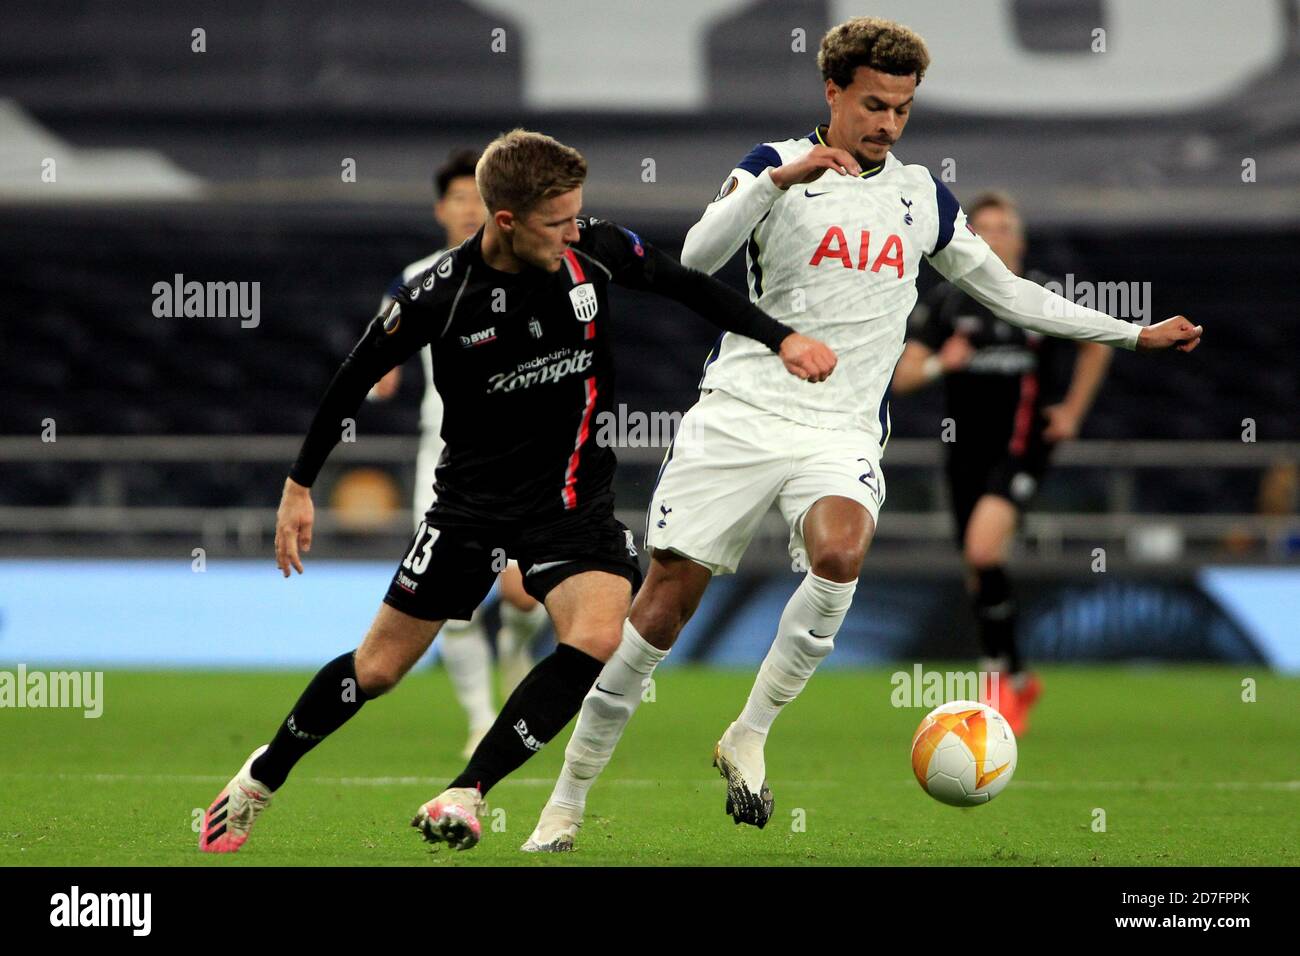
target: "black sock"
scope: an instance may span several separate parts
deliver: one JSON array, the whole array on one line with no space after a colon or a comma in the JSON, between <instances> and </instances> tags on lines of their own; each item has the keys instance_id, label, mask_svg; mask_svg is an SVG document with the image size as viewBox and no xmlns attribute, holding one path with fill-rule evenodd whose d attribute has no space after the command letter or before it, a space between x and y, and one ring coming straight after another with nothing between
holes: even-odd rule
<instances>
[{"instance_id":1,"label":"black sock","mask_svg":"<svg viewBox=\"0 0 1300 956\"><path fill-rule=\"evenodd\" d=\"M1018 610L1012 593L1009 579L1003 566L977 570L977 590L973 597L973 605L977 621L980 642L987 657L1006 662L1006 670L1013 675L1019 673L1022 667L1015 637L1017 614Z\"/></svg>"},{"instance_id":2,"label":"black sock","mask_svg":"<svg viewBox=\"0 0 1300 956\"><path fill-rule=\"evenodd\" d=\"M539 662L521 682L504 705L496 720L472 756L464 771L448 787L476 787L484 794L499 781L522 765L565 727L581 708L583 700L604 666L602 662L575 648L561 643L553 654Z\"/></svg>"},{"instance_id":3,"label":"black sock","mask_svg":"<svg viewBox=\"0 0 1300 956\"><path fill-rule=\"evenodd\" d=\"M273 790L280 787L296 763L322 740L350 719L370 697L359 686L356 675L354 651L349 651L328 663L316 674L278 730L267 751L255 760L250 770L252 777Z\"/></svg>"}]
</instances>

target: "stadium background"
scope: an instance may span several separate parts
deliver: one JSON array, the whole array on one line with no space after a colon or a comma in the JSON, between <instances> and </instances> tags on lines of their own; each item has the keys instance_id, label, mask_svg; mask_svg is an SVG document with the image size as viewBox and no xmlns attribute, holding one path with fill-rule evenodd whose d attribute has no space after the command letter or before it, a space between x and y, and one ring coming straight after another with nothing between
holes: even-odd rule
<instances>
[{"instance_id":1,"label":"stadium background","mask_svg":"<svg viewBox=\"0 0 1300 956\"><path fill-rule=\"evenodd\" d=\"M893 15L925 34L935 58L898 156L956 174L950 185L961 200L994 186L1019 198L1029 225L1029 265L1090 282L1151 282L1153 317L1185 312L1207 329L1194 356L1118 356L1080 441L1059 452L1014 559L1028 657L1050 661L1181 660L1257 662L1300 671L1297 464L1300 460L1300 320L1294 289L1300 234L1300 3L1127 2L967 2L959 22L939 0L876 3L665 0L652 5L508 0L385 4L188 3L148 9L59 0L7 10L0 50L0 530L0 665L313 666L360 636L408 539L420 370L411 362L398 400L361 409L355 442L339 447L315 490L320 526L304 577L281 581L270 545L281 482L323 390L400 267L438 247L429 174L453 146L478 145L515 124L542 129L583 150L592 165L585 211L621 222L673 253L729 169L756 142L803 134L826 117L814 60L826 27L853 13ZM888 504L832 665L969 657L976 652L938 466L941 394L935 389L892 402ZM756 665L794 582L780 518L773 514L737 576L717 581L670 661ZM626 293L619 301L619 389L630 412L684 411L689 406L713 329L672 304ZM156 317L153 287L183 280L260 283L260 320L245 328L238 317ZM639 534L662 446L620 449L620 515ZM1089 52L1097 24L1106 29L1107 52ZM743 283L738 259L723 277Z\"/></svg>"}]
</instances>

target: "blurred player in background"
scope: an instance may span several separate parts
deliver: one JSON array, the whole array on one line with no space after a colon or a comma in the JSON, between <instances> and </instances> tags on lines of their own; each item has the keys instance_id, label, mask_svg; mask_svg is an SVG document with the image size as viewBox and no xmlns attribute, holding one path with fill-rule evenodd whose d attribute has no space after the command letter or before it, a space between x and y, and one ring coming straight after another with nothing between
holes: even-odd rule
<instances>
[{"instance_id":1,"label":"blurred player in background","mask_svg":"<svg viewBox=\"0 0 1300 956\"><path fill-rule=\"evenodd\" d=\"M641 699L641 688L693 614L714 574L733 573L764 515L775 501L790 526L790 553L807 572L787 604L746 704L715 746L714 763L727 783L726 811L738 822L764 827L774 807L765 772L764 745L776 717L801 691L829 652L852 599L886 491L880 463L889 434L888 387L901 354L922 257L1001 318L1031 331L1146 350L1195 347L1202 330L1180 316L1145 329L1078 305L1012 273L972 230L954 195L923 166L903 164L891 151L907 123L914 95L931 59L923 40L908 28L879 18L858 17L829 30L818 55L831 122L796 138L760 144L741 160L684 241L682 263L712 274L745 246L751 299L770 314L826 341L840 356L840 373L816 388L781 375L762 348L729 334L721 336L706 362L701 398L684 416L651 498L646 541L653 561L616 651L589 692L566 751L565 767L524 851L571 850L588 793Z\"/></svg>"},{"instance_id":2,"label":"blurred player in background","mask_svg":"<svg viewBox=\"0 0 1300 956\"><path fill-rule=\"evenodd\" d=\"M941 282L922 299L909 319L909 339L893 377L893 389L903 395L942 379L945 385L946 415L955 425L953 440L945 441L946 469L958 540L967 569L966 585L971 597L984 655L980 669L999 674L985 702L999 710L1018 736L1026 730L1028 713L1040 695L1040 679L1026 671L1016 640L1016 606L1006 568L1008 552L1021 513L1039 486L1054 445L1075 438L1103 380L1112 356L1111 348L1096 342L1079 342L1070 386L1062 401L1048 405L1049 397L1060 391L1053 379L1062 363L1059 353L1068 344L1003 322L983 303L949 282ZM991 192L977 198L970 207L967 221L1012 273L1023 276L1026 246L1023 223L1011 198ZM1043 284L1048 277L1031 274L1033 280Z\"/></svg>"},{"instance_id":3,"label":"blurred player in background","mask_svg":"<svg viewBox=\"0 0 1300 956\"><path fill-rule=\"evenodd\" d=\"M469 621L448 621L441 633L444 638L440 651L456 695L467 716L470 729L462 756L469 757L496 717L491 684L491 652L480 606ZM442 254L473 236L482 226L487 214L475 181L475 167L479 157L473 149L453 152L433 177L438 198L434 206L434 219L446 232L446 247L407 266L391 285L381 302L381 311L386 311L397 291L432 267ZM512 559L499 578L501 625L496 635L503 701L532 667L531 646L546 621L545 608L525 593L518 565ZM425 346L419 351L425 384L420 410L420 439L415 471L414 522L417 528L431 502L435 469L444 446L441 434L443 403L434 385L431 347ZM398 393L401 366L387 373L372 390L372 399L388 400Z\"/></svg>"}]
</instances>

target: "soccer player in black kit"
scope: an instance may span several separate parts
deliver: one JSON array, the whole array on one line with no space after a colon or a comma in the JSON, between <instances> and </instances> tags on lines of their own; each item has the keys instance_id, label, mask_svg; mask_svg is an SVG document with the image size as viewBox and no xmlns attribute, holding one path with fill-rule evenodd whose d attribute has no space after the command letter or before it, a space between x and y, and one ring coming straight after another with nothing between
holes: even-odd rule
<instances>
[{"instance_id":1,"label":"soccer player in black kit","mask_svg":"<svg viewBox=\"0 0 1300 956\"><path fill-rule=\"evenodd\" d=\"M391 689L427 650L445 619L468 619L510 557L518 561L528 593L546 605L559 645L520 682L460 775L418 810L413 823L427 840L467 850L479 841L482 795L555 736L577 713L587 692L621 639L622 626L641 573L631 533L613 517L615 453L595 441L594 418L613 407L612 321L606 292L610 283L662 294L685 304L721 328L755 338L780 355L788 372L808 381L824 381L836 364L832 350L770 318L739 293L644 244L636 234L606 221L578 218L587 163L577 151L539 133L515 129L487 146L475 175L490 217L483 228L398 292L390 308L376 317L331 383L286 482L277 518L276 559L283 574L303 570L299 552L309 550L313 513L309 488L373 383L426 344L432 344L435 382L445 404L442 434L446 446L435 474L436 499L419 528L361 645L324 665L267 744L254 752L206 811L199 848L208 852L236 852L297 761L373 698Z\"/></svg>"},{"instance_id":2,"label":"soccer player in black kit","mask_svg":"<svg viewBox=\"0 0 1300 956\"><path fill-rule=\"evenodd\" d=\"M999 675L984 700L1002 713L1018 736L1027 729L1027 716L1042 690L1037 676L1026 670L1016 640L1016 605L1006 569L1007 554L1020 514L1040 484L1055 444L1076 437L1110 363L1112 351L1108 346L1035 335L997 319L987 308L947 282L938 284L919 302L909 320L909 339L892 382L896 393L907 393L942 378L945 384L946 414L955 424L955 440L945 443L946 469L958 541L967 567L967 581L985 659L980 668ZM1001 193L987 193L970 205L967 220L1014 274L1022 274L1025 245L1023 226L1013 201ZM1063 388L1062 368L1069 366L1070 352L1076 353L1068 390ZM1047 276L1029 275L1042 285Z\"/></svg>"}]
</instances>

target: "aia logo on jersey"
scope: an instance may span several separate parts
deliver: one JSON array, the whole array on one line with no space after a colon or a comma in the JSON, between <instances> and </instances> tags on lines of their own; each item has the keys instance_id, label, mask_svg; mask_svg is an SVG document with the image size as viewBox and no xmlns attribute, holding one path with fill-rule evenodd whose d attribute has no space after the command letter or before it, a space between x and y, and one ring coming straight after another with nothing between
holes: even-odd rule
<instances>
[{"instance_id":1,"label":"aia logo on jersey","mask_svg":"<svg viewBox=\"0 0 1300 956\"><path fill-rule=\"evenodd\" d=\"M591 322L597 313L598 305L598 296L592 283L584 282L571 289L569 295L576 318L582 322Z\"/></svg>"},{"instance_id":2,"label":"aia logo on jersey","mask_svg":"<svg viewBox=\"0 0 1300 956\"><path fill-rule=\"evenodd\" d=\"M460 336L460 340L462 347L466 348L475 347L495 341L497 337L495 327L488 328L471 334L467 336Z\"/></svg>"},{"instance_id":3,"label":"aia logo on jersey","mask_svg":"<svg viewBox=\"0 0 1300 956\"><path fill-rule=\"evenodd\" d=\"M885 267L895 267L898 279L903 279L905 266L903 243L901 237L891 233L884 241L873 261L870 255L871 233L865 229L860 231L856 269L860 271L867 270L878 273ZM849 242L843 229L838 226L830 226L809 262L810 266L818 266L825 260L837 261L844 268L851 269L855 267Z\"/></svg>"}]
</instances>

